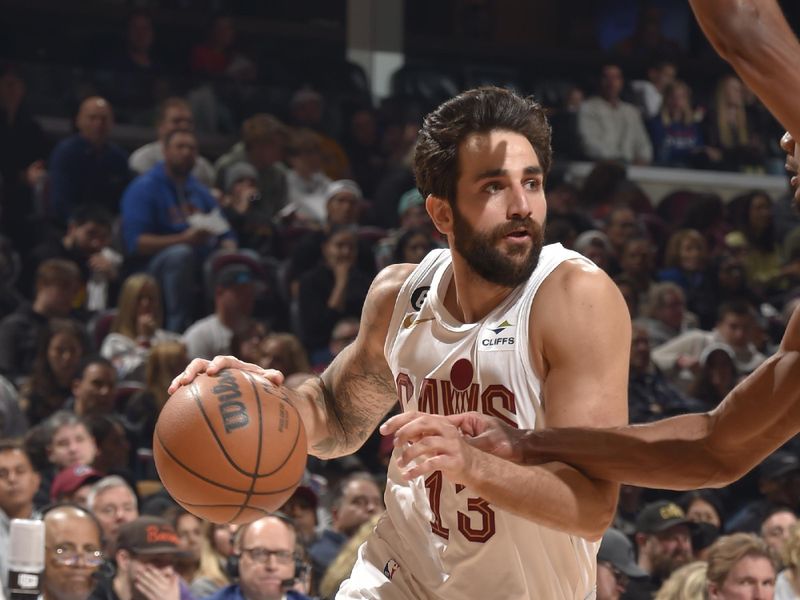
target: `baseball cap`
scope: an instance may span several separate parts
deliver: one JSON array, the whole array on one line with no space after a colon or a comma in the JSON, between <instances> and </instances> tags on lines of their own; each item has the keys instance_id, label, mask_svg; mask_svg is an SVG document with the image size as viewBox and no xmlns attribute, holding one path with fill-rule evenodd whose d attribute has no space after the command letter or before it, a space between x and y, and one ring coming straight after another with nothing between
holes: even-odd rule
<instances>
[{"instance_id":1,"label":"baseball cap","mask_svg":"<svg viewBox=\"0 0 800 600\"><path fill-rule=\"evenodd\" d=\"M319 500L316 492L310 487L305 485L301 485L296 488L290 499L290 501L295 499L305 503L314 510L317 509Z\"/></svg>"},{"instance_id":2,"label":"baseball cap","mask_svg":"<svg viewBox=\"0 0 800 600\"><path fill-rule=\"evenodd\" d=\"M83 465L79 465L62 469L54 478L50 490L50 497L52 501L56 501L64 497L72 494L77 490L84 485L93 483L103 478L103 474L89 466Z\"/></svg>"},{"instance_id":3,"label":"baseball cap","mask_svg":"<svg viewBox=\"0 0 800 600\"><path fill-rule=\"evenodd\" d=\"M682 508L673 502L669 501L658 501L647 505L641 510L636 520L636 532L646 533L650 534L663 532L672 527L679 525L686 525L691 527L693 523L687 519Z\"/></svg>"},{"instance_id":4,"label":"baseball cap","mask_svg":"<svg viewBox=\"0 0 800 600\"><path fill-rule=\"evenodd\" d=\"M233 264L221 268L215 275L215 286L228 286L240 284L252 283L256 280L253 272L248 266L239 264Z\"/></svg>"},{"instance_id":5,"label":"baseball cap","mask_svg":"<svg viewBox=\"0 0 800 600\"><path fill-rule=\"evenodd\" d=\"M779 450L767 457L758 467L758 475L760 479L776 479L793 472L800 470L800 459L795 455L787 451Z\"/></svg>"},{"instance_id":6,"label":"baseball cap","mask_svg":"<svg viewBox=\"0 0 800 600\"><path fill-rule=\"evenodd\" d=\"M647 577L647 573L638 566L634 558L634 551L633 546L629 539L620 531L613 528L607 530L603 536L597 557L598 562L602 561L611 563L617 569L624 574L631 578L642 578Z\"/></svg>"},{"instance_id":7,"label":"baseball cap","mask_svg":"<svg viewBox=\"0 0 800 600\"><path fill-rule=\"evenodd\" d=\"M230 193L235 184L245 179L251 179L258 182L258 174L255 168L249 162L237 162L232 165L225 171L224 186L226 193Z\"/></svg>"},{"instance_id":8,"label":"baseball cap","mask_svg":"<svg viewBox=\"0 0 800 600\"><path fill-rule=\"evenodd\" d=\"M221 253L214 257L211 265L213 286L226 286L252 282L261 285L265 283L263 267L259 264L257 257L243 251Z\"/></svg>"},{"instance_id":9,"label":"baseball cap","mask_svg":"<svg viewBox=\"0 0 800 600\"><path fill-rule=\"evenodd\" d=\"M398 204L398 215L402 216L410 208L424 204L424 199L418 189L414 188L404 193L400 198Z\"/></svg>"},{"instance_id":10,"label":"baseball cap","mask_svg":"<svg viewBox=\"0 0 800 600\"><path fill-rule=\"evenodd\" d=\"M138 555L168 554L178 556L184 556L190 554L180 547L178 535L170 523L163 518L150 516L143 516L121 526L118 533L117 547Z\"/></svg>"}]
</instances>

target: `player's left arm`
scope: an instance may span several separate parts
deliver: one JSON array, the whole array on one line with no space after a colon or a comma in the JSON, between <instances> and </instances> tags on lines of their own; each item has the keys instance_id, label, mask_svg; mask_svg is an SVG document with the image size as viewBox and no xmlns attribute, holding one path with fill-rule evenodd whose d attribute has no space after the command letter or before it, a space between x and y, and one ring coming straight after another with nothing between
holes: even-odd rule
<instances>
[{"instance_id":1,"label":"player's left arm","mask_svg":"<svg viewBox=\"0 0 800 600\"><path fill-rule=\"evenodd\" d=\"M627 423L627 379L631 333L627 308L615 285L602 271L587 268L575 263L565 263L547 279L537 296L532 309L532 344L537 344L544 357L543 395L547 427L613 427ZM589 478L571 466L556 461L535 466L517 464L471 446L447 417L408 413L393 418L381 428L384 434L395 433L395 444L406 446L400 461L406 477L410 478L440 470L452 481L466 485L491 504L549 527L590 539L599 539L614 517L618 494L618 484Z\"/></svg>"}]
</instances>

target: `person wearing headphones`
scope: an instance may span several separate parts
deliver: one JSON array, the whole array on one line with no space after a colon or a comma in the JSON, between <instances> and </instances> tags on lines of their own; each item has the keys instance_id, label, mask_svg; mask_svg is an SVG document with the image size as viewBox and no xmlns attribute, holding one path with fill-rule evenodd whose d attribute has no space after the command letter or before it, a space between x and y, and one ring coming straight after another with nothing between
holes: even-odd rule
<instances>
[{"instance_id":1,"label":"person wearing headphones","mask_svg":"<svg viewBox=\"0 0 800 600\"><path fill-rule=\"evenodd\" d=\"M292 519L279 513L274 513L241 527L237 532L234 543L234 552L228 562L228 572L235 583L223 588L211 596L206 600L310 600L310 597L296 590L296 584L304 579L305 566L298 557L296 528Z\"/></svg>"}]
</instances>

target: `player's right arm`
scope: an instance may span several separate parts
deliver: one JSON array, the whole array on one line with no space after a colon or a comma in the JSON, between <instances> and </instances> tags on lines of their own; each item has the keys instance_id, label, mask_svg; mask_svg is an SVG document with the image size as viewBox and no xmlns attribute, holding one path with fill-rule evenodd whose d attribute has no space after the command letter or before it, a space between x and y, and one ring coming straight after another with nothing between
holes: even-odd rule
<instances>
[{"instance_id":1,"label":"player's right arm","mask_svg":"<svg viewBox=\"0 0 800 600\"><path fill-rule=\"evenodd\" d=\"M514 430L484 416L472 413L450 417L473 445L516 462L528 465L559 460L577 467L591 477L646 487L680 490L724 486L738 479L800 431L800 305L793 313L778 352L732 390L719 406L711 412L683 415L651 423L604 429L547 429L539 431Z\"/></svg>"},{"instance_id":2,"label":"player's right arm","mask_svg":"<svg viewBox=\"0 0 800 600\"><path fill-rule=\"evenodd\" d=\"M322 458L333 458L350 454L359 448L397 401L394 379L384 356L384 346L397 296L403 283L415 266L414 265L392 265L381 271L372 283L363 307L359 332L356 340L339 354L321 376L307 381L294 390L285 389L288 398L299 412L306 430L309 453ZM283 382L283 376L279 372L241 361L231 356L219 356L210 361L196 359L173 382L169 390L171 394L181 385L189 384L202 371L212 375L225 368L243 369L262 375L278 386Z\"/></svg>"}]
</instances>

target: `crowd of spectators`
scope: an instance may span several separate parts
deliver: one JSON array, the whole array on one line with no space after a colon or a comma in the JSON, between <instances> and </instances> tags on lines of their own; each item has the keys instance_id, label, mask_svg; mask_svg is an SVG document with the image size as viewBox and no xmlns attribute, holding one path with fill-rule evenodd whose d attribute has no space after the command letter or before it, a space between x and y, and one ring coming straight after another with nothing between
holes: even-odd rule
<instances>
[{"instance_id":1,"label":"crowd of spectators","mask_svg":"<svg viewBox=\"0 0 800 600\"><path fill-rule=\"evenodd\" d=\"M9 519L44 518L48 540L44 598L192 599L273 598L291 587L290 597L330 596L353 562L357 545L383 508L381 483L393 444L375 434L355 456L333 461L309 460L306 479L278 517L268 517L242 529L206 523L180 509L160 487L152 459L152 433L170 381L192 358L228 354L284 372L291 387L320 372L356 335L366 290L377 271L393 262L416 262L443 242L428 217L409 166L420 113L359 103L331 119L323 94L301 86L271 113L210 83L183 96L144 97L154 127L152 142L128 150L115 143L115 96L86 91L74 116L75 131L52 146L25 104L25 80L11 64L0 75L0 168L2 172L0 259L0 578L5 586ZM609 273L627 302L633 325L628 398L632 423L714 408L734 386L772 353L800 293L800 223L785 200L754 189L730 201L680 188L663 198L652 198L626 176L626 164L774 173L778 134L762 108L736 77L721 74L713 94L699 102L675 62L659 60L629 84L619 63L599 68L596 94L572 85L552 111L557 164L547 180L548 210L547 242L575 248ZM800 598L800 529L794 526L800 505L800 447L792 441L739 483L722 490L700 490L686 494L623 487L615 528L604 537L598 560L598 598L677 598L677 590L706 589L713 599L734 585L775 585ZM237 47L231 19L220 18L190 53L190 70L213 81L248 82L259 66ZM150 51L156 31L146 12L130 17L126 51L117 66L156 79L160 66ZM226 129L239 137L220 155L200 156L199 134ZM581 186L569 182L559 166L563 160L589 160L596 164ZM156 546L142 532L159 528ZM143 89L125 88L126 102Z\"/></svg>"}]
</instances>

